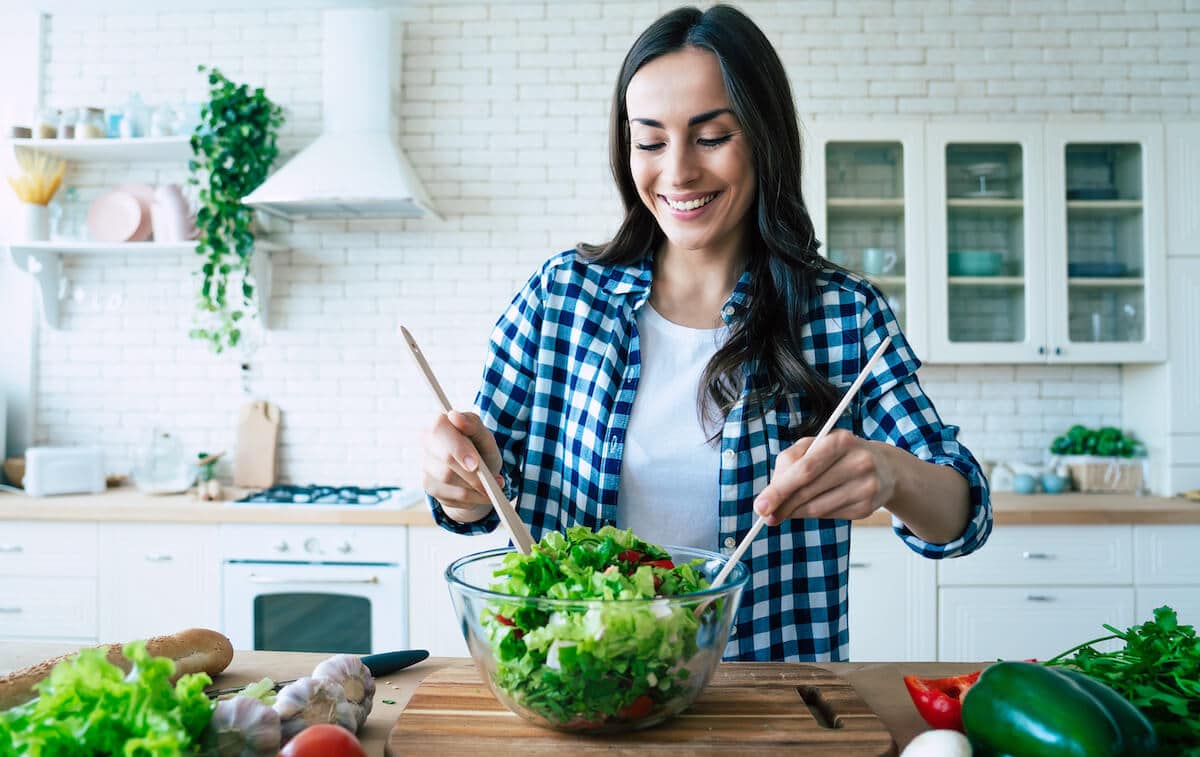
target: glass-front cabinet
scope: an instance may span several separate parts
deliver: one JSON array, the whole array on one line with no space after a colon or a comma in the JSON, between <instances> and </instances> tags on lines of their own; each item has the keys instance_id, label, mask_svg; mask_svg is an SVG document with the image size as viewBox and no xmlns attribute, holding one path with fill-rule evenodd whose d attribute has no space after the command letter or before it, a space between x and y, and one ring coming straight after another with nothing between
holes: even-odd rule
<instances>
[{"instance_id":1,"label":"glass-front cabinet","mask_svg":"<svg viewBox=\"0 0 1200 757\"><path fill-rule=\"evenodd\" d=\"M880 289L917 354L924 358L925 297L922 292L926 274L924 263L925 241L923 211L923 144L921 123L843 123L809 122L805 129L804 191L823 254L832 261L867 278Z\"/></svg>"},{"instance_id":2,"label":"glass-front cabinet","mask_svg":"<svg viewBox=\"0 0 1200 757\"><path fill-rule=\"evenodd\" d=\"M1140 362L1165 359L1165 239L1161 126L1132 124L1079 126L1053 125L1046 127L1047 187L1054 213L1047 218L1047 246L1062 253L1050 258L1049 340L1055 355L1073 362L1096 361Z\"/></svg>"},{"instance_id":3,"label":"glass-front cabinet","mask_svg":"<svg viewBox=\"0 0 1200 757\"><path fill-rule=\"evenodd\" d=\"M1023 362L1045 358L1046 291L1043 216L1044 191L1041 128L1037 126L979 124L966 128L934 123L927 128L926 175L929 189L930 359L942 362Z\"/></svg>"},{"instance_id":4,"label":"glass-front cabinet","mask_svg":"<svg viewBox=\"0 0 1200 757\"><path fill-rule=\"evenodd\" d=\"M1056 124L930 124L926 130L929 231L929 317L930 359L937 362L1135 362L1165 360L1161 129L1158 125L1101 125L1067 122Z\"/></svg>"}]
</instances>

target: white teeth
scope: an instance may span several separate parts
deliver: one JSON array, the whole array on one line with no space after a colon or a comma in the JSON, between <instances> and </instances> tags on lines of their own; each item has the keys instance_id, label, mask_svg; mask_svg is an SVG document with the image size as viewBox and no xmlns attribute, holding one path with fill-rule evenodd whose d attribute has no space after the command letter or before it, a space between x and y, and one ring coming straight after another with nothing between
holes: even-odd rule
<instances>
[{"instance_id":1,"label":"white teeth","mask_svg":"<svg viewBox=\"0 0 1200 757\"><path fill-rule=\"evenodd\" d=\"M716 196L717 192L704 197L682 202L677 202L664 198L669 206L674 209L681 211L688 211L696 209L707 204Z\"/></svg>"}]
</instances>

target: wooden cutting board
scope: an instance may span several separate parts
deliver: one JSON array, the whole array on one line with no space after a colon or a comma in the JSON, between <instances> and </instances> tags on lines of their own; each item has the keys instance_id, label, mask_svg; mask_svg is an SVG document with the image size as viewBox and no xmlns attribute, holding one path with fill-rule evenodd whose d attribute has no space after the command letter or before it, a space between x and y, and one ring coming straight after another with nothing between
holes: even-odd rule
<instances>
[{"instance_id":1,"label":"wooden cutting board","mask_svg":"<svg viewBox=\"0 0 1200 757\"><path fill-rule=\"evenodd\" d=\"M278 439L280 420L280 411L277 407L265 401L258 400L248 403L242 407L239 418L233 480L234 486L251 489L260 489L272 486L276 483L276 447Z\"/></svg>"},{"instance_id":2,"label":"wooden cutting board","mask_svg":"<svg viewBox=\"0 0 1200 757\"><path fill-rule=\"evenodd\" d=\"M810 665L785 663L723 663L692 707L660 725L630 734L585 736L538 727L511 712L494 697L471 661L462 661L434 673L420 683L389 735L388 754L393 756L426 754L503 757L507 755L601 753L641 757L664 752L695 754L794 754L848 757L883 757L897 754L891 735L850 684L831 672ZM833 728L823 726L810 707Z\"/></svg>"}]
</instances>

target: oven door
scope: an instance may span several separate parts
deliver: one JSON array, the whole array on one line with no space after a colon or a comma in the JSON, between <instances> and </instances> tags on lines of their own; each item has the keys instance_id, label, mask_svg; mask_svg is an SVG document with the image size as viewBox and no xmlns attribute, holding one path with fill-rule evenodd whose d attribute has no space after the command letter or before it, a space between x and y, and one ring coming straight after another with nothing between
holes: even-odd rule
<instances>
[{"instance_id":1,"label":"oven door","mask_svg":"<svg viewBox=\"0 0 1200 757\"><path fill-rule=\"evenodd\" d=\"M407 602L403 568L395 564L337 564L242 561L228 560L223 565L223 613L225 629L235 649L365 654L407 648Z\"/></svg>"}]
</instances>

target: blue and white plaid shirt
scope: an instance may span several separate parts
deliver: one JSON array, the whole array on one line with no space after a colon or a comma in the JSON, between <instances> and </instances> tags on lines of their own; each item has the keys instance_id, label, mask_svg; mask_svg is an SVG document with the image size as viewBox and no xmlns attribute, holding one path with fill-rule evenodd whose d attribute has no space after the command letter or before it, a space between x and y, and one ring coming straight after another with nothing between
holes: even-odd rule
<instances>
[{"instance_id":1,"label":"blue and white plaid shirt","mask_svg":"<svg viewBox=\"0 0 1200 757\"><path fill-rule=\"evenodd\" d=\"M496 324L476 405L500 447L509 498L519 495L518 511L537 540L549 530L616 524L624 437L638 386L641 360L635 313L648 299L652 277L649 259L630 267L597 266L568 251L550 258L521 290ZM928 558L965 556L986 542L993 518L986 480L972 454L956 441L957 427L943 424L917 381L918 363L879 290L857 277L833 271L818 274L819 304L811 311L803 333L803 352L808 364L845 392L885 334L894 341L837 425L862 437L889 442L924 460L952 467L968 479L972 511L969 524L959 538L945 545L926 543L893 517L893 529L911 549ZM742 558L752 572L725 655L726 660L841 661L848 659L847 587L850 520L794 519L763 529ZM789 430L805 407L799 394L788 394L765 413L747 412L745 393L725 419L720 442L719 540L728 555L755 522L752 500L767 484L778 453L789 445ZM448 518L435 500L429 498L435 519L442 528L465 534L490 532L500 523L496 512L476 523L462 525ZM751 273L745 272L721 312L726 323L735 322L747 306Z\"/></svg>"}]
</instances>

